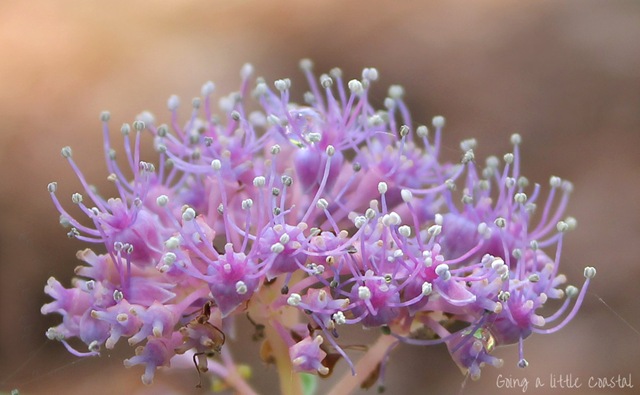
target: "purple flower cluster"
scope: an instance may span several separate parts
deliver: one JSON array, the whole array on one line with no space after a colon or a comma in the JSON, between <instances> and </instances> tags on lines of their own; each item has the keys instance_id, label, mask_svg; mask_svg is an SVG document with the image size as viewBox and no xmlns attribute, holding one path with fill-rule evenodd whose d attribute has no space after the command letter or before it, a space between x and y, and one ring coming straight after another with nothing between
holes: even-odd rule
<instances>
[{"instance_id":1,"label":"purple flower cluster","mask_svg":"<svg viewBox=\"0 0 640 395\"><path fill-rule=\"evenodd\" d=\"M330 374L329 354L342 356L354 371L354 367L337 336L345 326L377 327L400 342L419 345L445 344L462 371L477 379L484 364L500 366L502 361L490 354L495 346L520 343L520 366L528 365L522 354L522 341L533 333L552 333L574 318L596 269L585 267L585 286L561 288L567 279L558 271L564 234L576 226L575 219L563 216L572 187L569 182L551 176L549 192L520 175L520 135L512 135L513 152L479 165L474 156L475 140L462 141L462 163L445 163L439 159L444 117L434 116L431 129L413 124L400 86L390 86L383 110L375 110L368 98L369 86L378 79L377 69L364 68L361 79L345 82L338 68L315 79L308 60L300 63L310 86L302 105L290 101L290 79L276 80L272 89L261 77L252 85L252 66L243 67L241 90L219 99L220 115L213 115L213 82L203 85L200 98L193 99L191 116L182 124L178 117L179 98L170 97L171 125L158 124L151 113L142 113L134 123L121 126L125 157L118 162L111 144L108 113L101 114L106 165L118 196L105 199L88 183L74 161L69 146L61 150L85 189L70 199L86 219L71 215L58 200L55 182L47 187L70 237L99 246L107 251L82 250L76 255L83 262L70 289L51 277L44 291L54 299L42 307L42 314L60 313L63 323L46 331L49 338L61 341L75 356L98 355L103 347L111 350L122 337L137 348L125 366L144 365L143 381L150 384L158 367L166 367L177 354L192 353L199 371L225 372L225 366L209 357L224 352L225 333L233 336L234 320L243 319L277 334L295 371ZM141 145L146 133L152 136L157 157L153 163L141 160ZM556 312L545 317L538 314L548 299L565 299ZM80 352L68 342L78 337L88 350Z\"/></svg>"}]
</instances>

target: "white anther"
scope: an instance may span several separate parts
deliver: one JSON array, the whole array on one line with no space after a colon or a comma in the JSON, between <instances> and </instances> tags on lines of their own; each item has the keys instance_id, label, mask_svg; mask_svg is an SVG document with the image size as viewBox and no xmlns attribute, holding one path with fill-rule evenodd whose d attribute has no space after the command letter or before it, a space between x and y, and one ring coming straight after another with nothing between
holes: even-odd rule
<instances>
[{"instance_id":1,"label":"white anther","mask_svg":"<svg viewBox=\"0 0 640 395\"><path fill-rule=\"evenodd\" d=\"M300 295L296 293L292 293L287 299L287 303L288 305L296 307L297 306L301 303L302 299Z\"/></svg>"},{"instance_id":2,"label":"white anther","mask_svg":"<svg viewBox=\"0 0 640 395\"><path fill-rule=\"evenodd\" d=\"M57 190L57 182L52 182L48 184L47 188L49 193L55 193Z\"/></svg>"},{"instance_id":3,"label":"white anther","mask_svg":"<svg viewBox=\"0 0 640 395\"><path fill-rule=\"evenodd\" d=\"M78 204L82 203L83 199L83 196L79 193L75 193L73 194L72 195L72 201L74 204Z\"/></svg>"},{"instance_id":4,"label":"white anther","mask_svg":"<svg viewBox=\"0 0 640 395\"><path fill-rule=\"evenodd\" d=\"M442 116L434 116L432 120L432 125L437 128L441 128L444 127L445 123L445 118Z\"/></svg>"},{"instance_id":5,"label":"white anther","mask_svg":"<svg viewBox=\"0 0 640 395\"><path fill-rule=\"evenodd\" d=\"M91 342L90 343L88 346L88 350L91 352L98 352L100 349L100 343L96 340L95 340Z\"/></svg>"},{"instance_id":6,"label":"white anther","mask_svg":"<svg viewBox=\"0 0 640 395\"><path fill-rule=\"evenodd\" d=\"M322 74L320 77L320 82L321 86L325 88L329 88L333 85L333 81L331 77L330 76L326 74Z\"/></svg>"},{"instance_id":7,"label":"white anther","mask_svg":"<svg viewBox=\"0 0 640 395\"><path fill-rule=\"evenodd\" d=\"M524 176L520 176L517 181L517 183L518 187L522 188L526 188L529 184L529 180L525 177Z\"/></svg>"},{"instance_id":8,"label":"white anther","mask_svg":"<svg viewBox=\"0 0 640 395\"><path fill-rule=\"evenodd\" d=\"M363 79L369 80L370 81L374 81L378 80L379 74L377 69L375 68L364 68L362 74Z\"/></svg>"},{"instance_id":9,"label":"white anther","mask_svg":"<svg viewBox=\"0 0 640 395\"><path fill-rule=\"evenodd\" d=\"M364 90L363 84L359 81L354 79L348 82L348 87L350 91L354 94L358 95L362 93Z\"/></svg>"},{"instance_id":10,"label":"white anther","mask_svg":"<svg viewBox=\"0 0 640 395\"><path fill-rule=\"evenodd\" d=\"M511 135L510 140L513 145L517 145L521 144L522 139L520 135L516 133L515 133Z\"/></svg>"},{"instance_id":11,"label":"white anther","mask_svg":"<svg viewBox=\"0 0 640 395\"><path fill-rule=\"evenodd\" d=\"M253 74L253 65L250 63L245 63L240 70L240 78L242 78L244 80L252 76L250 75Z\"/></svg>"},{"instance_id":12,"label":"white anther","mask_svg":"<svg viewBox=\"0 0 640 395\"><path fill-rule=\"evenodd\" d=\"M528 277L528 281L532 283L537 283L540 279L540 277L538 273L533 273Z\"/></svg>"},{"instance_id":13,"label":"white anther","mask_svg":"<svg viewBox=\"0 0 640 395\"><path fill-rule=\"evenodd\" d=\"M332 315L332 318L336 325L344 325L346 322L346 318L343 312L339 311Z\"/></svg>"},{"instance_id":14,"label":"white anther","mask_svg":"<svg viewBox=\"0 0 640 395\"><path fill-rule=\"evenodd\" d=\"M109 111L102 111L100 115L100 120L104 122L108 122L110 119L111 115Z\"/></svg>"},{"instance_id":15,"label":"white anther","mask_svg":"<svg viewBox=\"0 0 640 395\"><path fill-rule=\"evenodd\" d=\"M205 97L210 95L214 92L215 86L213 82L212 81L208 81L202 86L201 91L201 95Z\"/></svg>"},{"instance_id":16,"label":"white anther","mask_svg":"<svg viewBox=\"0 0 640 395\"><path fill-rule=\"evenodd\" d=\"M278 144L274 144L271 148L270 152L271 152L272 155L276 155L281 152L281 148Z\"/></svg>"},{"instance_id":17,"label":"white anther","mask_svg":"<svg viewBox=\"0 0 640 395\"><path fill-rule=\"evenodd\" d=\"M358 289L358 297L362 300L369 300L371 297L371 290L366 286L359 286Z\"/></svg>"},{"instance_id":18,"label":"white anther","mask_svg":"<svg viewBox=\"0 0 640 395\"><path fill-rule=\"evenodd\" d=\"M277 80L274 83L275 88L279 91L285 91L287 88L288 90L288 85L285 80L281 79Z\"/></svg>"},{"instance_id":19,"label":"white anther","mask_svg":"<svg viewBox=\"0 0 640 395\"><path fill-rule=\"evenodd\" d=\"M511 153L508 153L504 155L503 160L504 158L505 163L509 164L513 163L514 157L515 156Z\"/></svg>"},{"instance_id":20,"label":"white anther","mask_svg":"<svg viewBox=\"0 0 640 395\"><path fill-rule=\"evenodd\" d=\"M514 196L514 201L520 204L524 204L527 200L527 195L524 193L516 193Z\"/></svg>"},{"instance_id":21,"label":"white anther","mask_svg":"<svg viewBox=\"0 0 640 395\"><path fill-rule=\"evenodd\" d=\"M243 295L247 293L248 289L246 283L240 280L236 282L235 287L236 291L239 295Z\"/></svg>"},{"instance_id":22,"label":"white anther","mask_svg":"<svg viewBox=\"0 0 640 395\"><path fill-rule=\"evenodd\" d=\"M260 188L260 187L264 187L266 183L266 180L264 176L258 176L254 178L253 183L254 186Z\"/></svg>"},{"instance_id":23,"label":"white anther","mask_svg":"<svg viewBox=\"0 0 640 395\"><path fill-rule=\"evenodd\" d=\"M290 240L290 238L289 234L285 233L280 236L279 241L282 245L286 245Z\"/></svg>"},{"instance_id":24,"label":"white anther","mask_svg":"<svg viewBox=\"0 0 640 395\"><path fill-rule=\"evenodd\" d=\"M478 233L486 239L490 238L491 234L491 230L485 222L481 222L478 226L477 229Z\"/></svg>"},{"instance_id":25,"label":"white anther","mask_svg":"<svg viewBox=\"0 0 640 395\"><path fill-rule=\"evenodd\" d=\"M558 231L559 232L563 233L567 231L569 228L569 227L566 222L562 221L558 221L556 228Z\"/></svg>"},{"instance_id":26,"label":"white anther","mask_svg":"<svg viewBox=\"0 0 640 395\"><path fill-rule=\"evenodd\" d=\"M119 290L114 290L113 294L113 298L116 303L121 301L122 299L123 301L124 296L123 292Z\"/></svg>"},{"instance_id":27,"label":"white anther","mask_svg":"<svg viewBox=\"0 0 640 395\"><path fill-rule=\"evenodd\" d=\"M466 205L470 205L472 204L474 200L473 197L467 194L464 194L461 199L461 202Z\"/></svg>"},{"instance_id":28,"label":"white anther","mask_svg":"<svg viewBox=\"0 0 640 395\"><path fill-rule=\"evenodd\" d=\"M168 105L169 110L173 111L177 109L178 108L180 104L180 100L178 96L174 95L173 95L171 96L170 96L167 102L167 107Z\"/></svg>"},{"instance_id":29,"label":"white anther","mask_svg":"<svg viewBox=\"0 0 640 395\"><path fill-rule=\"evenodd\" d=\"M408 135L410 131L409 127L406 125L402 125L400 128L399 135L400 133L400 137L404 137Z\"/></svg>"},{"instance_id":30,"label":"white anther","mask_svg":"<svg viewBox=\"0 0 640 395\"><path fill-rule=\"evenodd\" d=\"M561 186L564 192L569 193L571 193L573 190L573 184L569 181L565 181L567 180L563 181Z\"/></svg>"},{"instance_id":31,"label":"white anther","mask_svg":"<svg viewBox=\"0 0 640 395\"><path fill-rule=\"evenodd\" d=\"M366 218L371 220L371 219L375 218L376 214L376 212L374 209L370 208L368 208L365 212L365 216Z\"/></svg>"},{"instance_id":32,"label":"white anther","mask_svg":"<svg viewBox=\"0 0 640 395\"><path fill-rule=\"evenodd\" d=\"M431 294L433 288L431 283L429 282L424 282L422 285L421 289L422 293L423 296L427 296Z\"/></svg>"},{"instance_id":33,"label":"white anther","mask_svg":"<svg viewBox=\"0 0 640 395\"><path fill-rule=\"evenodd\" d=\"M515 187L516 183L516 180L512 177L506 177L505 182L505 186L510 189Z\"/></svg>"},{"instance_id":34,"label":"white anther","mask_svg":"<svg viewBox=\"0 0 640 395\"><path fill-rule=\"evenodd\" d=\"M93 280L88 280L85 284L86 289L89 291L90 291L94 290L95 286L95 281Z\"/></svg>"},{"instance_id":35,"label":"white anther","mask_svg":"<svg viewBox=\"0 0 640 395\"><path fill-rule=\"evenodd\" d=\"M135 130L139 132L140 131L142 131L145 127L146 126L144 122L140 120L137 120L133 122L133 125L132 125Z\"/></svg>"},{"instance_id":36,"label":"white anther","mask_svg":"<svg viewBox=\"0 0 640 395\"><path fill-rule=\"evenodd\" d=\"M402 200L406 203L410 202L413 198L413 194L410 190L406 189L404 189L400 191L400 196L402 196Z\"/></svg>"},{"instance_id":37,"label":"white anther","mask_svg":"<svg viewBox=\"0 0 640 395\"><path fill-rule=\"evenodd\" d=\"M521 249L517 248L515 248L512 250L512 254L516 259L520 259L522 257L522 253Z\"/></svg>"},{"instance_id":38,"label":"white anther","mask_svg":"<svg viewBox=\"0 0 640 395\"><path fill-rule=\"evenodd\" d=\"M169 199L167 195L161 195L156 198L156 202L158 206L163 207L167 205L169 201Z\"/></svg>"},{"instance_id":39,"label":"white anther","mask_svg":"<svg viewBox=\"0 0 640 395\"><path fill-rule=\"evenodd\" d=\"M445 179L445 184L448 190L452 191L455 190L456 186L454 181L451 179L447 179L446 181Z\"/></svg>"},{"instance_id":40,"label":"white anther","mask_svg":"<svg viewBox=\"0 0 640 395\"><path fill-rule=\"evenodd\" d=\"M284 251L285 248L283 244L279 242L278 242L274 244L273 244L270 249L272 253L278 254Z\"/></svg>"},{"instance_id":41,"label":"white anther","mask_svg":"<svg viewBox=\"0 0 640 395\"><path fill-rule=\"evenodd\" d=\"M329 205L326 199L322 198L321 199L320 198L316 204L316 207L323 210L327 209L328 205Z\"/></svg>"},{"instance_id":42,"label":"white anther","mask_svg":"<svg viewBox=\"0 0 640 395\"><path fill-rule=\"evenodd\" d=\"M531 249L535 251L536 249L537 251L539 247L538 242L537 240L531 240L529 244Z\"/></svg>"},{"instance_id":43,"label":"white anther","mask_svg":"<svg viewBox=\"0 0 640 395\"><path fill-rule=\"evenodd\" d=\"M460 146L460 148L464 151L474 150L477 146L477 140L473 138L469 139L468 139L461 141Z\"/></svg>"},{"instance_id":44,"label":"white anther","mask_svg":"<svg viewBox=\"0 0 640 395\"><path fill-rule=\"evenodd\" d=\"M313 61L307 58L302 58L299 63L299 67L304 71L311 71L313 68Z\"/></svg>"},{"instance_id":45,"label":"white anther","mask_svg":"<svg viewBox=\"0 0 640 395\"><path fill-rule=\"evenodd\" d=\"M162 259L164 263L168 265L171 265L176 261L177 257L175 253L171 252L166 252Z\"/></svg>"},{"instance_id":46,"label":"white anther","mask_svg":"<svg viewBox=\"0 0 640 395\"><path fill-rule=\"evenodd\" d=\"M591 279L595 277L596 273L596 269L593 267L585 267L584 272L584 276L589 279Z\"/></svg>"},{"instance_id":47,"label":"white anther","mask_svg":"<svg viewBox=\"0 0 640 395\"><path fill-rule=\"evenodd\" d=\"M521 359L520 359L518 363L518 367L522 368L526 368L529 364L527 360L523 358Z\"/></svg>"},{"instance_id":48,"label":"white anther","mask_svg":"<svg viewBox=\"0 0 640 395\"><path fill-rule=\"evenodd\" d=\"M182 217L183 221L190 221L194 219L196 215L196 213L194 209L189 207L190 208L185 209L183 213L182 212Z\"/></svg>"},{"instance_id":49,"label":"white anther","mask_svg":"<svg viewBox=\"0 0 640 395\"><path fill-rule=\"evenodd\" d=\"M373 114L367 121L369 126L379 126L384 125L385 122L384 121L382 117L378 114Z\"/></svg>"},{"instance_id":50,"label":"white anther","mask_svg":"<svg viewBox=\"0 0 640 395\"><path fill-rule=\"evenodd\" d=\"M287 175L283 175L281 178L283 185L288 187L292 185L293 181L292 177L291 177Z\"/></svg>"},{"instance_id":51,"label":"white anther","mask_svg":"<svg viewBox=\"0 0 640 395\"><path fill-rule=\"evenodd\" d=\"M388 186L386 182L379 182L378 187L378 192L381 194L383 194L387 192L388 188Z\"/></svg>"},{"instance_id":52,"label":"white anther","mask_svg":"<svg viewBox=\"0 0 640 395\"><path fill-rule=\"evenodd\" d=\"M70 158L72 155L72 149L68 146L66 146L61 149L61 155L65 158Z\"/></svg>"},{"instance_id":53,"label":"white anther","mask_svg":"<svg viewBox=\"0 0 640 395\"><path fill-rule=\"evenodd\" d=\"M491 265L492 269L497 271L498 270L502 267L505 266L504 260L501 258L497 257L492 261Z\"/></svg>"},{"instance_id":54,"label":"white anther","mask_svg":"<svg viewBox=\"0 0 640 395\"><path fill-rule=\"evenodd\" d=\"M404 95L404 89L402 86L398 85L391 85L388 90L388 96L396 100L401 99Z\"/></svg>"},{"instance_id":55,"label":"white anther","mask_svg":"<svg viewBox=\"0 0 640 395\"><path fill-rule=\"evenodd\" d=\"M315 143L320 142L322 137L321 133L313 132L309 133L308 133L306 137L307 141L311 143Z\"/></svg>"},{"instance_id":56,"label":"white anther","mask_svg":"<svg viewBox=\"0 0 640 395\"><path fill-rule=\"evenodd\" d=\"M511 295L510 294L508 291L503 291L501 290L498 295L498 300L499 300L504 303L508 301Z\"/></svg>"},{"instance_id":57,"label":"white anther","mask_svg":"<svg viewBox=\"0 0 640 395\"><path fill-rule=\"evenodd\" d=\"M573 217L568 217L564 220L568 227L567 231L568 230L574 230L577 226L577 220Z\"/></svg>"},{"instance_id":58,"label":"white anther","mask_svg":"<svg viewBox=\"0 0 640 395\"><path fill-rule=\"evenodd\" d=\"M326 154L330 157L334 156L335 152L335 147L332 145L328 145L326 148Z\"/></svg>"},{"instance_id":59,"label":"white anther","mask_svg":"<svg viewBox=\"0 0 640 395\"><path fill-rule=\"evenodd\" d=\"M429 227L427 231L428 234L433 237L437 236L441 233L442 227L441 225L433 225Z\"/></svg>"},{"instance_id":60,"label":"white anther","mask_svg":"<svg viewBox=\"0 0 640 395\"><path fill-rule=\"evenodd\" d=\"M411 235L411 228L407 225L403 225L398 228L398 231L402 236L406 237L410 237Z\"/></svg>"},{"instance_id":61,"label":"white anther","mask_svg":"<svg viewBox=\"0 0 640 395\"><path fill-rule=\"evenodd\" d=\"M423 125L421 125L417 127L416 132L417 136L422 138L428 136L428 130L427 126Z\"/></svg>"},{"instance_id":62,"label":"white anther","mask_svg":"<svg viewBox=\"0 0 640 395\"><path fill-rule=\"evenodd\" d=\"M249 198L242 201L242 208L243 210L247 210L250 209L253 205L253 200Z\"/></svg>"},{"instance_id":63,"label":"white anther","mask_svg":"<svg viewBox=\"0 0 640 395\"><path fill-rule=\"evenodd\" d=\"M447 280L451 278L451 274L448 265L443 263L436 266L435 272L441 279L446 281Z\"/></svg>"},{"instance_id":64,"label":"white anther","mask_svg":"<svg viewBox=\"0 0 640 395\"><path fill-rule=\"evenodd\" d=\"M175 249L179 247L180 245L180 239L177 237L174 236L167 239L164 244L167 249Z\"/></svg>"},{"instance_id":65,"label":"white anther","mask_svg":"<svg viewBox=\"0 0 640 395\"><path fill-rule=\"evenodd\" d=\"M570 299L572 299L577 296L578 292L579 292L578 288L572 285L570 285L566 287L565 292L566 296Z\"/></svg>"},{"instance_id":66,"label":"white anther","mask_svg":"<svg viewBox=\"0 0 640 395\"><path fill-rule=\"evenodd\" d=\"M215 159L211 161L211 166L214 171L218 171L221 169L222 165L220 160L219 159Z\"/></svg>"},{"instance_id":67,"label":"white anther","mask_svg":"<svg viewBox=\"0 0 640 395\"><path fill-rule=\"evenodd\" d=\"M555 176L551 176L550 179L550 186L553 188L557 188L561 186L562 184L562 179L559 177Z\"/></svg>"},{"instance_id":68,"label":"white anther","mask_svg":"<svg viewBox=\"0 0 640 395\"><path fill-rule=\"evenodd\" d=\"M353 222L357 229L359 229L363 227L367 222L367 218L366 217L362 215L359 215L353 219Z\"/></svg>"},{"instance_id":69,"label":"white anther","mask_svg":"<svg viewBox=\"0 0 640 395\"><path fill-rule=\"evenodd\" d=\"M392 98L386 97L388 98L385 98L383 103L386 109L391 110L394 108L395 108L395 102Z\"/></svg>"},{"instance_id":70,"label":"white anther","mask_svg":"<svg viewBox=\"0 0 640 395\"><path fill-rule=\"evenodd\" d=\"M255 88L253 93L257 96L259 97L265 95L268 91L268 87L266 83L264 82L259 82L256 84L256 88Z\"/></svg>"},{"instance_id":71,"label":"white anther","mask_svg":"<svg viewBox=\"0 0 640 395\"><path fill-rule=\"evenodd\" d=\"M500 217L497 217L494 222L496 226L497 226L500 228L505 228L506 224L506 220L504 218Z\"/></svg>"}]
</instances>

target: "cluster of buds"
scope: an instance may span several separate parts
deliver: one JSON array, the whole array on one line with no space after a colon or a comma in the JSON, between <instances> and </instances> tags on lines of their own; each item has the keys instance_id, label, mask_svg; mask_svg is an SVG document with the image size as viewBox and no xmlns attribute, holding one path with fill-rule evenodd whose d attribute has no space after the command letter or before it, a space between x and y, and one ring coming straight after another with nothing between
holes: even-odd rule
<instances>
[{"instance_id":1,"label":"cluster of buds","mask_svg":"<svg viewBox=\"0 0 640 395\"><path fill-rule=\"evenodd\" d=\"M241 69L241 90L219 99L220 116L212 114L214 83L204 83L200 97L193 100L191 116L183 124L178 117L179 98L170 97L171 125L161 124L147 111L121 127L125 158L117 162L108 125L110 113L101 114L106 165L118 196L106 199L88 183L74 161L69 146L61 150L86 192L72 195L72 201L88 220L72 216L57 199L55 182L47 187L70 237L98 245L107 251L81 250L72 288L65 288L51 277L44 291L55 300L43 306L42 313L60 313L63 322L47 331L48 338L60 341L76 356L98 355L102 348L112 349L122 337L137 349L125 366L144 365L143 381L150 384L158 367L167 367L177 354L191 354L199 372L210 371L224 381L236 369L224 341L234 341L234 320L249 320L256 328L254 339L263 341L263 359L294 371L328 376L339 358L356 370L338 334L350 326L380 329L392 348L399 343L422 345L446 344L460 370L477 380L483 365L501 366L502 361L491 355L495 346L519 343L519 366L527 366L521 343L533 333L552 333L562 328L575 316L596 269L586 267L583 289L563 285L567 278L558 271L564 234L576 226L576 220L563 215L573 186L554 176L546 189L520 175L520 135L511 135L513 150L501 159L492 156L480 167L474 156L475 140L462 141L460 163L445 163L439 158L444 117L433 117L432 126L414 125L403 99L403 87L390 86L383 110L373 109L368 96L370 85L379 78L376 68L363 69L362 78L345 82L339 68L315 78L310 60L300 62L309 86L302 105L290 101L290 79L276 80L272 87L259 77L254 81L250 64ZM153 163L141 160L141 142L145 133L152 136L157 157ZM557 311L545 317L538 314L548 299L564 299Z\"/></svg>"}]
</instances>

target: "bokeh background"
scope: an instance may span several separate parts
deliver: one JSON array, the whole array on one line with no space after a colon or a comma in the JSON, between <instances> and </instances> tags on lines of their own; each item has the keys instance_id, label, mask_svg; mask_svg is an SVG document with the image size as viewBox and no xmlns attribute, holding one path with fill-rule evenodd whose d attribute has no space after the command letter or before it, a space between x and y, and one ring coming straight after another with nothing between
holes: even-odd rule
<instances>
[{"instance_id":1,"label":"bokeh background","mask_svg":"<svg viewBox=\"0 0 640 395\"><path fill-rule=\"evenodd\" d=\"M98 116L101 110L110 109L114 128L146 109L166 120L166 99L175 92L187 104L206 80L216 81L218 94L237 89L240 66L250 61L267 80L291 76L295 87L305 86L297 65L300 58L313 58L317 74L339 65L347 78L358 78L363 67L376 66L382 75L373 92L380 104L389 84L402 84L415 121L426 123L436 114L448 117L444 140L449 159L459 158L458 141L473 136L481 142L476 157L509 152L509 134L519 132L523 137L523 170L530 180L546 184L551 173L573 181L576 189L568 212L579 220L578 228L566 237L563 265L570 282L581 286L583 266L594 265L599 271L579 316L559 334L531 337L524 345L529 368L518 369L516 347L496 350L506 363L502 369L485 368L481 381L466 383L443 347L421 348L401 347L394 352L389 366L387 393L497 394L523 391L497 388L497 376L531 380L527 393L562 394L570 390L532 387L536 376L546 382L551 374L572 374L583 382L582 394L632 394L640 388L640 261L640 1L532 1L476 0L472 1L284 0L137 1L123 0L3 0L0 7L0 392L18 388L25 394L197 393L195 371L158 375L155 387L142 387L139 368L125 369L121 362L127 347L100 358L80 360L67 354L61 345L46 341L43 332L59 318L40 316L39 307L48 300L42 291L48 277L53 275L68 285L75 265L75 251L84 245L66 237L45 188L48 182L58 180L61 196L68 196L80 187L58 149L69 144L88 179L100 186L106 185ZM264 394L277 393L273 369L256 362L254 349L239 354L256 364L254 386ZM587 378L611 376L631 376L635 389L587 389Z\"/></svg>"}]
</instances>

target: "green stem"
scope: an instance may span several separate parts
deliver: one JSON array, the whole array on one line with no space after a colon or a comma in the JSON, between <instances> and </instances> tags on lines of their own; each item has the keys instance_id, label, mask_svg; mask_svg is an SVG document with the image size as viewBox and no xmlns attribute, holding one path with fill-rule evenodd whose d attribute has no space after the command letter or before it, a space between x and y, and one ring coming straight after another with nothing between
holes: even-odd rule
<instances>
[{"instance_id":1,"label":"green stem","mask_svg":"<svg viewBox=\"0 0 640 395\"><path fill-rule=\"evenodd\" d=\"M360 359L356 365L356 375L352 375L348 372L342 376L340 380L335 385L328 395L344 395L352 393L377 367L384 357L387 350L396 340L393 336L385 335L381 335L376 342Z\"/></svg>"},{"instance_id":2,"label":"green stem","mask_svg":"<svg viewBox=\"0 0 640 395\"><path fill-rule=\"evenodd\" d=\"M302 395L302 382L299 374L294 371L291 359L289 355L288 346L273 325L267 325L266 330L266 338L270 345L272 350L276 365L280 382L280 392L284 395Z\"/></svg>"}]
</instances>

